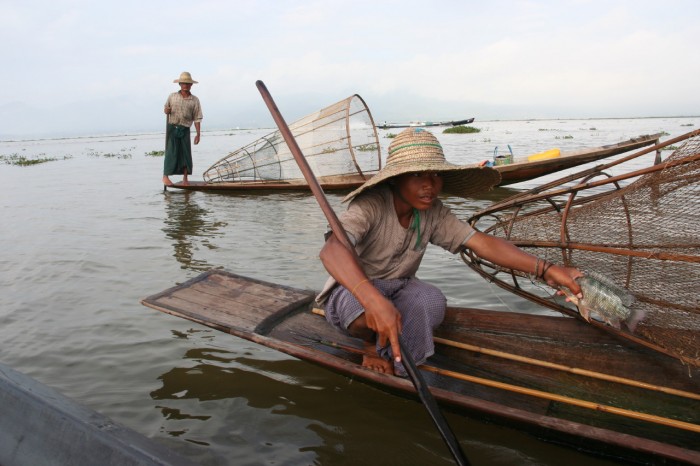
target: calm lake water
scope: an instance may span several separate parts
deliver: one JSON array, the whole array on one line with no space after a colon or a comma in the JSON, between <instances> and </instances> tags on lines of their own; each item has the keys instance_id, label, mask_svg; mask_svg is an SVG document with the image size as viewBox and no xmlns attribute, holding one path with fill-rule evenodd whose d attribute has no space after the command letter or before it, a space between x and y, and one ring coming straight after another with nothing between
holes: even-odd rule
<instances>
[{"instance_id":1,"label":"calm lake water","mask_svg":"<svg viewBox=\"0 0 700 466\"><path fill-rule=\"evenodd\" d=\"M141 306L140 299L191 278L212 267L299 288L319 289L327 276L317 257L327 224L312 194L222 194L163 191L161 180L163 159L145 154L163 149L163 133L0 142L0 156L60 159L28 167L0 163L3 251L0 258L0 361L204 465L274 464L278 465L453 464L448 451L422 406L247 341ZM481 133L449 136L435 131L452 163L468 163L490 158L497 145L501 153L510 144L517 157L557 147L563 150L604 145L644 134L667 132L662 141L698 128L700 118L656 118L646 119L573 120L475 122ZM446 414L469 459L476 465L602 465L611 463L539 440L526 434L465 417ZM483 281L456 256L431 248L418 275L442 288L451 304L507 311L542 313L550 312ZM272 129L204 131L200 145L194 146L195 178L229 152L270 133ZM559 176L550 176L464 200L450 198L445 201L463 218L496 200ZM328 194L329 201L341 212L340 194ZM396 130L379 130L383 148L391 142L385 135Z\"/></svg>"}]
</instances>

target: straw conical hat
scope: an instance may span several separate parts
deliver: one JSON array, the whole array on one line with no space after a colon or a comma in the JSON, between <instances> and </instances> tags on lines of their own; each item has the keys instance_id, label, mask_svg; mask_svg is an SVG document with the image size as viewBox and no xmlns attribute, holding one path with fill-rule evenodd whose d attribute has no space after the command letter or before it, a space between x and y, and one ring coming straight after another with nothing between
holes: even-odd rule
<instances>
[{"instance_id":1,"label":"straw conical hat","mask_svg":"<svg viewBox=\"0 0 700 466\"><path fill-rule=\"evenodd\" d=\"M180 75L178 79L173 80L174 83L187 83L194 84L199 82L194 80L189 72L183 71Z\"/></svg>"},{"instance_id":2,"label":"straw conical hat","mask_svg":"<svg viewBox=\"0 0 700 466\"><path fill-rule=\"evenodd\" d=\"M495 169L474 164L461 166L446 162L442 147L436 137L431 133L420 128L408 128L397 135L389 146L386 164L378 173L344 198L343 202L349 201L364 191L389 179L406 173L427 172L440 172L444 181L443 192L460 197L467 197L468 195L489 190L499 183L501 179L500 173Z\"/></svg>"}]
</instances>

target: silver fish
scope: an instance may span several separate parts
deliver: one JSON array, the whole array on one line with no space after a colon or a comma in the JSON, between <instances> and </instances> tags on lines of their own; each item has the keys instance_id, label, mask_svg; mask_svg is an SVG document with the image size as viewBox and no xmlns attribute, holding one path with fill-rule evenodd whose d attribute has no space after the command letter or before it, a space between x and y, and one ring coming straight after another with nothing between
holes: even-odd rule
<instances>
[{"instance_id":1,"label":"silver fish","mask_svg":"<svg viewBox=\"0 0 700 466\"><path fill-rule=\"evenodd\" d=\"M595 313L607 323L617 329L621 329L622 322L630 332L634 332L638 323L645 318L644 313L632 307L636 300L633 294L626 289L617 285L607 277L601 274L589 271L576 280L582 290L583 298L579 299L566 288L561 288L565 294L578 308L580 315L589 323L591 313Z\"/></svg>"}]
</instances>

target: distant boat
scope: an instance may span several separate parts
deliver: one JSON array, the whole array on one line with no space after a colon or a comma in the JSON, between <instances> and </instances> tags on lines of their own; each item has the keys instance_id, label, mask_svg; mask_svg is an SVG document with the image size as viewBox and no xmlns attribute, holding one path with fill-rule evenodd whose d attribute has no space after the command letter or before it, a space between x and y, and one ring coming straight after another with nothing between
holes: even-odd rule
<instances>
[{"instance_id":1,"label":"distant boat","mask_svg":"<svg viewBox=\"0 0 700 466\"><path fill-rule=\"evenodd\" d=\"M378 124L376 128L385 129L399 128L418 127L424 127L447 126L456 126L473 123L474 118L469 118L469 119L450 121L434 122L426 121L406 123L388 123Z\"/></svg>"}]
</instances>

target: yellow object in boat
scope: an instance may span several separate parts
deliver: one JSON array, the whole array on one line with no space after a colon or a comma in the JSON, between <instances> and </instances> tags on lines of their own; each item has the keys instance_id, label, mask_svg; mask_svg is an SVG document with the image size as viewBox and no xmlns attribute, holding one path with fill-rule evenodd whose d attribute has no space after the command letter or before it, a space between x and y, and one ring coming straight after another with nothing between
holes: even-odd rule
<instances>
[{"instance_id":1,"label":"yellow object in boat","mask_svg":"<svg viewBox=\"0 0 700 466\"><path fill-rule=\"evenodd\" d=\"M539 153L528 156L528 160L529 162L547 159L556 158L560 156L560 149L556 148Z\"/></svg>"}]
</instances>

